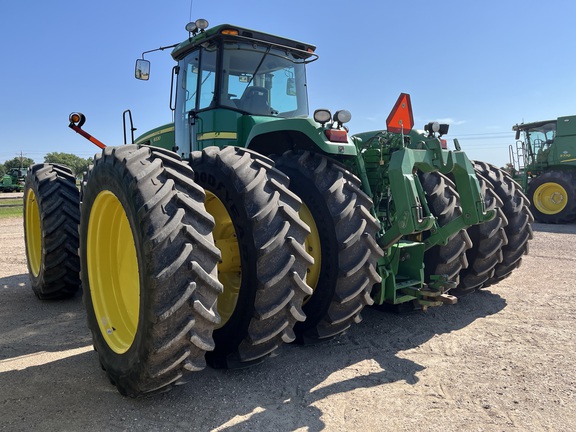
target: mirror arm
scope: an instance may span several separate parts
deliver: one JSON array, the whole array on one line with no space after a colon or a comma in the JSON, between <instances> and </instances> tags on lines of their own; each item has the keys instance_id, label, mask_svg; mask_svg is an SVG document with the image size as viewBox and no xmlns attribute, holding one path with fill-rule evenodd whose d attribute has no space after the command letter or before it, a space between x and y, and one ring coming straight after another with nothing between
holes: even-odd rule
<instances>
[{"instance_id":1,"label":"mirror arm","mask_svg":"<svg viewBox=\"0 0 576 432\"><path fill-rule=\"evenodd\" d=\"M149 53L158 51L162 51L176 47L179 44L175 44L167 46L156 48L158 49L154 49L142 52L142 59L144 59L144 55Z\"/></svg>"}]
</instances>

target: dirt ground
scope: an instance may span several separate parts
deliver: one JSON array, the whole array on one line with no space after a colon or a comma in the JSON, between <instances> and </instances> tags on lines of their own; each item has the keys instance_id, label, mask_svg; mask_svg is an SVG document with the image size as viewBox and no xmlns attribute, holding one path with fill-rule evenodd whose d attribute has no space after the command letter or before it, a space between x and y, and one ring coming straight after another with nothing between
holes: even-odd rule
<instances>
[{"instance_id":1,"label":"dirt ground","mask_svg":"<svg viewBox=\"0 0 576 432\"><path fill-rule=\"evenodd\" d=\"M195 381L166 394L138 400L123 398L108 382L92 349L80 295L62 303L37 301L28 284L21 217L0 220L0 430L15 431L311 431L512 431L576 431L576 314L571 300L576 294L576 225L550 226L535 224L535 237L520 269L499 285L460 299L459 304L402 315L365 310L364 321L336 340L313 346L284 346L279 356L251 369L228 371L206 369L196 375Z\"/></svg>"}]
</instances>

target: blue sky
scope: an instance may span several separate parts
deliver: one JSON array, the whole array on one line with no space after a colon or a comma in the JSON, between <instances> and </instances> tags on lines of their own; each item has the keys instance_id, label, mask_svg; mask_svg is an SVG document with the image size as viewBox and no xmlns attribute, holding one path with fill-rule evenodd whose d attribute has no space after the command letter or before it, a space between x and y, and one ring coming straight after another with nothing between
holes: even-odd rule
<instances>
[{"instance_id":1,"label":"blue sky","mask_svg":"<svg viewBox=\"0 0 576 432\"><path fill-rule=\"evenodd\" d=\"M576 114L576 79L574 46L576 41L576 4L573 0L427 1L299 1L198 1L183 0L167 2L122 0L93 2L0 0L2 53L0 67L0 115L3 137L0 149L0 163L22 153L40 163L45 153L54 151L73 153L86 158L99 149L67 128L69 113L80 110L88 117L84 128L109 146L123 144L122 111L131 109L138 134L172 120L168 104L172 60L168 51L149 54L152 65L150 82L142 82L133 78L134 61L144 51L178 42L188 37L184 27L190 19L205 18L212 24L231 23L316 44L320 59L308 66L310 112L317 108L348 109L353 116L349 126L352 133L384 128L386 118L400 91L411 94L417 128L434 119L452 123L447 139L457 138L470 157L503 166L508 160L508 146L514 142L512 124Z\"/></svg>"}]
</instances>

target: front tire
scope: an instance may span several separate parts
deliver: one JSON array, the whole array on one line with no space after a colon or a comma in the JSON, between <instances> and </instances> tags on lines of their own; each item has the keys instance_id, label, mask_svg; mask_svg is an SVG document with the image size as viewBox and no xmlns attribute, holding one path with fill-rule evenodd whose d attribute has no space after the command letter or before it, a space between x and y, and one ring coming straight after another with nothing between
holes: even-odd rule
<instances>
[{"instance_id":1,"label":"front tire","mask_svg":"<svg viewBox=\"0 0 576 432\"><path fill-rule=\"evenodd\" d=\"M80 197L75 178L70 169L64 166L52 164L38 164L31 168L26 178L24 192L24 228L27 262L32 289L38 298L44 300L52 300L72 297L80 288L78 248L78 226L80 218Z\"/></svg>"},{"instance_id":2,"label":"front tire","mask_svg":"<svg viewBox=\"0 0 576 432\"><path fill-rule=\"evenodd\" d=\"M100 361L110 380L122 394L134 397L162 390L187 382L189 372L201 369L205 366L204 354L214 347L212 332L219 319L214 307L221 287L216 277L216 266L220 255L212 240L213 220L204 208L204 193L193 181L193 172L176 154L161 149L129 145L120 147L108 147L95 157L95 164L89 171L83 185L80 225L80 245L81 273L88 323Z\"/></svg>"}]
</instances>

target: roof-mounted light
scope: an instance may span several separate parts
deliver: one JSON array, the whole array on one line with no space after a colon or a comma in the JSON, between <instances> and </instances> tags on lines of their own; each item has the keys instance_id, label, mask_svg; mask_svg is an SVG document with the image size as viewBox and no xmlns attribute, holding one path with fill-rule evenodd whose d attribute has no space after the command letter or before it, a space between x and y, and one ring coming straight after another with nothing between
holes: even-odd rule
<instances>
[{"instance_id":1,"label":"roof-mounted light","mask_svg":"<svg viewBox=\"0 0 576 432\"><path fill-rule=\"evenodd\" d=\"M195 21L195 23L196 27L201 31L205 30L208 26L209 24L207 20L205 19L199 19Z\"/></svg>"},{"instance_id":2,"label":"roof-mounted light","mask_svg":"<svg viewBox=\"0 0 576 432\"><path fill-rule=\"evenodd\" d=\"M199 19L194 22L190 22L186 25L185 29L190 33L195 34L203 31L207 28L209 24L207 20L203 19Z\"/></svg>"},{"instance_id":3,"label":"roof-mounted light","mask_svg":"<svg viewBox=\"0 0 576 432\"><path fill-rule=\"evenodd\" d=\"M314 111L314 115L313 117L315 121L319 123L323 126L328 122L329 122L332 116L330 111L326 109L318 109Z\"/></svg>"}]
</instances>

